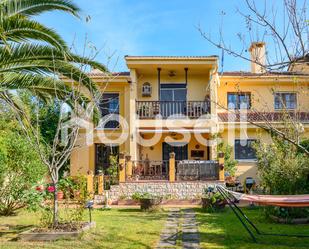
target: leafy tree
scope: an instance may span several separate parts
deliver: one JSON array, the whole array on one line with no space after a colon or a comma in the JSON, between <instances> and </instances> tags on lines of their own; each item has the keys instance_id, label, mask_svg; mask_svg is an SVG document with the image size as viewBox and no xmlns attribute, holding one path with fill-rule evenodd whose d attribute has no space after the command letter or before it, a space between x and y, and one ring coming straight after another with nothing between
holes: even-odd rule
<instances>
[{"instance_id":1,"label":"leafy tree","mask_svg":"<svg viewBox=\"0 0 309 249\"><path fill-rule=\"evenodd\" d=\"M223 152L224 154L224 167L225 171L229 173L231 176L235 176L236 171L237 161L232 158L232 153L233 149L232 146L231 146L227 144L225 145L223 142L218 145L218 153Z\"/></svg>"},{"instance_id":2,"label":"leafy tree","mask_svg":"<svg viewBox=\"0 0 309 249\"><path fill-rule=\"evenodd\" d=\"M43 179L44 176L47 172L38 155L30 146L27 139L18 128L18 124L15 122L8 122L8 120L2 118L0 121L0 215L12 215L17 210L26 207L34 208L40 201L40 196L35 187L39 181Z\"/></svg>"},{"instance_id":3,"label":"leafy tree","mask_svg":"<svg viewBox=\"0 0 309 249\"><path fill-rule=\"evenodd\" d=\"M267 193L272 194L286 195L303 194L308 193L309 189L309 183L308 179L309 175L309 159L305 154L297 153L297 148L284 140L274 136L272 144L266 144L258 141L254 146L256 151L258 166L258 170L261 182L261 185Z\"/></svg>"}]
</instances>

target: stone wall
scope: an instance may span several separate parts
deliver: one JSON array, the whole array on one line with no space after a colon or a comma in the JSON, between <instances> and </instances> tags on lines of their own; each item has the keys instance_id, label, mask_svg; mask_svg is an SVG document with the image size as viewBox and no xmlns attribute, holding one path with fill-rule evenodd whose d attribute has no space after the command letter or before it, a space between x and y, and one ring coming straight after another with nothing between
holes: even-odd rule
<instances>
[{"instance_id":1,"label":"stone wall","mask_svg":"<svg viewBox=\"0 0 309 249\"><path fill-rule=\"evenodd\" d=\"M215 184L223 184L220 182L212 182L209 181L205 182L177 182L173 183L167 182L143 182L125 183L121 183L118 185L112 186L108 193L110 201L117 201L123 199L130 199L133 194L137 192L141 193L146 192L150 193L154 195L161 196L167 199L182 200L189 200L196 199L201 197L204 191L204 189ZM97 197L96 200L99 201L100 197Z\"/></svg>"}]
</instances>

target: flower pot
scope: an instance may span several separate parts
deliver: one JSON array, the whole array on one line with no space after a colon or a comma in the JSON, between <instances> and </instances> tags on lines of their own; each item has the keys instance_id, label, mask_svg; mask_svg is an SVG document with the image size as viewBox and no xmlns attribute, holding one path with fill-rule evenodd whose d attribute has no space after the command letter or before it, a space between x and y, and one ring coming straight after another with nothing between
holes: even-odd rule
<instances>
[{"instance_id":1,"label":"flower pot","mask_svg":"<svg viewBox=\"0 0 309 249\"><path fill-rule=\"evenodd\" d=\"M57 199L59 200L63 200L64 196L64 195L63 191L58 191L57 194Z\"/></svg>"},{"instance_id":2,"label":"flower pot","mask_svg":"<svg viewBox=\"0 0 309 249\"><path fill-rule=\"evenodd\" d=\"M142 211L146 211L153 210L157 209L159 207L162 200L162 198L141 198L140 201L140 206Z\"/></svg>"}]
</instances>

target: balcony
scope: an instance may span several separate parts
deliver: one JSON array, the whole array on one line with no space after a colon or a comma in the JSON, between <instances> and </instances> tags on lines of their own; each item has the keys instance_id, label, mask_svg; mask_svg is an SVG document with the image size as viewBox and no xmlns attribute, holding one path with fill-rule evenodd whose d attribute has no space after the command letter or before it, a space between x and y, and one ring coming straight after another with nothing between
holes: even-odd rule
<instances>
[{"instance_id":1,"label":"balcony","mask_svg":"<svg viewBox=\"0 0 309 249\"><path fill-rule=\"evenodd\" d=\"M191 119L196 119L206 114L210 114L210 105L209 101L136 101L136 106L137 114L140 119L154 119L159 115L162 119L166 119L171 116L185 116Z\"/></svg>"}]
</instances>

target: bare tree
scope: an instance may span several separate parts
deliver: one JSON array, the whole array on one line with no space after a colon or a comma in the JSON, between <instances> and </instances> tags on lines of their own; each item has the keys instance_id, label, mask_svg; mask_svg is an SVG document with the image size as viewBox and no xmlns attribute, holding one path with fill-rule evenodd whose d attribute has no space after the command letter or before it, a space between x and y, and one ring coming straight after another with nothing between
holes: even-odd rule
<instances>
[{"instance_id":1,"label":"bare tree","mask_svg":"<svg viewBox=\"0 0 309 249\"><path fill-rule=\"evenodd\" d=\"M206 33L201 26L198 26L198 30L202 36L210 43L228 54L246 61L256 64L262 68L261 73L255 76L262 76L265 74L272 74L280 83L280 76L287 74L294 78L294 85L299 88L298 80L297 76L301 73L290 70L299 63L305 63L309 61L309 20L307 12L308 8L307 0L298 1L296 0L287 0L276 1L264 1L244 0L245 10L236 9L237 13L244 18L244 22L246 27L246 32L236 34L242 46L238 49L227 43L223 33L223 26L219 27L218 39L214 39L210 33ZM268 107L266 102L264 101L265 110L259 110L251 108L247 115L247 122L260 128L291 143L309 156L309 151L301 145L301 141L300 137L303 132L302 117L304 115L296 110L292 111L285 109L280 114L275 114L267 111ZM248 49L252 43L257 41L266 43L271 50L265 52L266 60L263 62L257 58L248 57ZM216 102L216 106L234 115L236 122L241 117L241 111L235 110L232 111L221 103ZM238 85L235 90L241 92ZM258 100L263 102L263 96ZM308 90L301 89L299 90L308 92ZM282 106L284 106L283 100L281 99ZM279 122L282 126L277 126ZM223 11L222 16L226 15Z\"/></svg>"}]
</instances>

